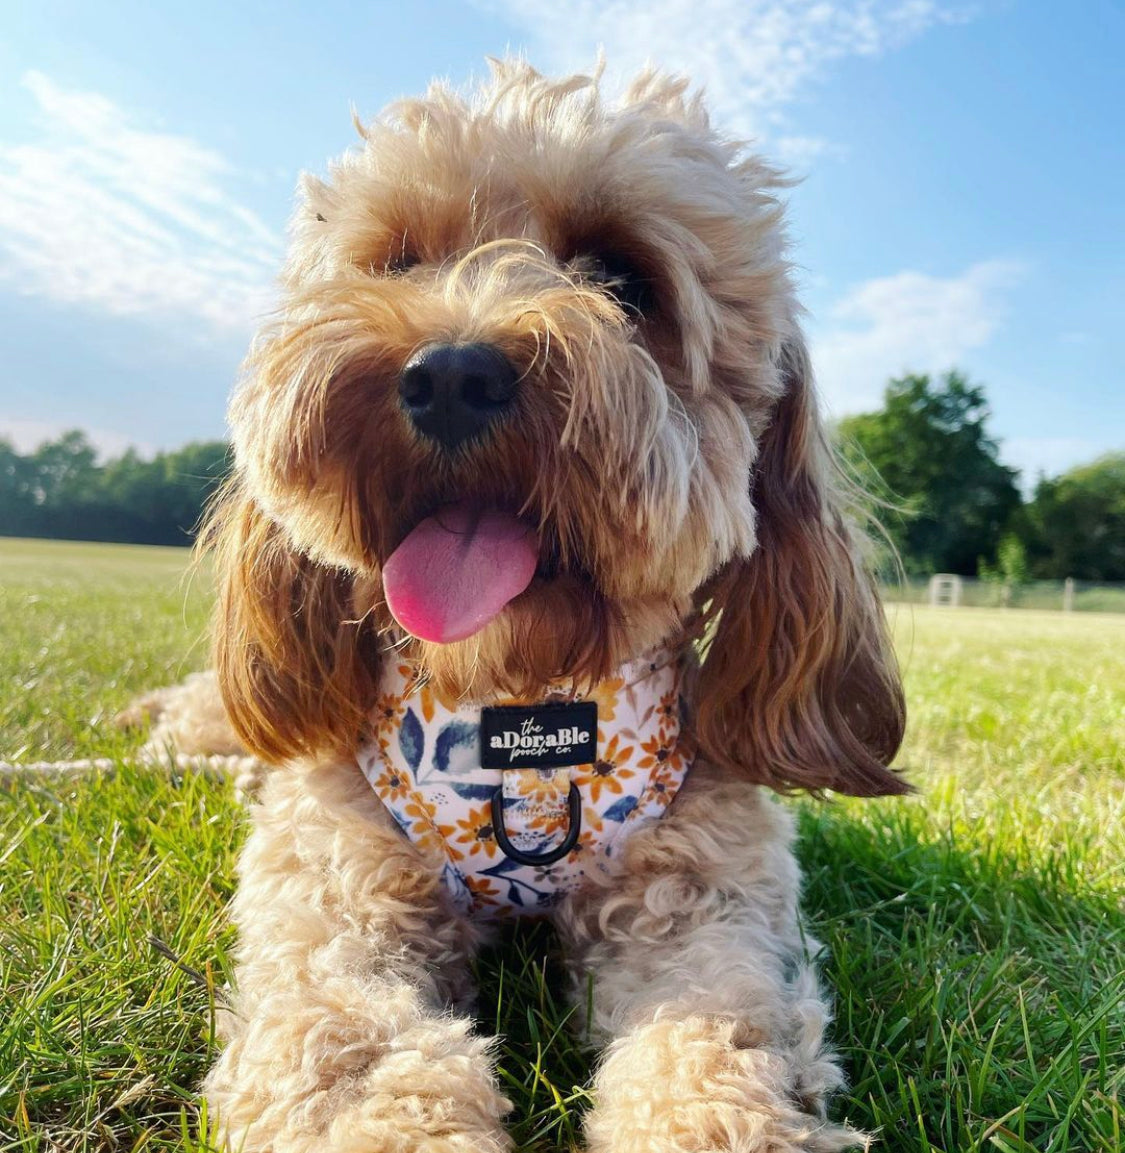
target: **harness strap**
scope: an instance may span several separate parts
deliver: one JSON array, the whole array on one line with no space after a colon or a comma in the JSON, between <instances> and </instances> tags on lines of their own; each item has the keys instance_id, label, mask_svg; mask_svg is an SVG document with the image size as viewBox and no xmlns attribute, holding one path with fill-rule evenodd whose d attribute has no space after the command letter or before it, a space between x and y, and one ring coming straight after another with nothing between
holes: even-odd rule
<instances>
[{"instance_id":1,"label":"harness strap","mask_svg":"<svg viewBox=\"0 0 1125 1153\"><path fill-rule=\"evenodd\" d=\"M384 669L370 733L357 758L362 771L406 835L443 861L443 878L456 904L464 911L488 916L546 912L566 894L579 886L590 868L608 868L626 834L666 811L690 767L691 753L680 733L680 664L661 653L628 664L577 701L561 688L539 704L479 706L442 698L403 664Z\"/></svg>"}]
</instances>

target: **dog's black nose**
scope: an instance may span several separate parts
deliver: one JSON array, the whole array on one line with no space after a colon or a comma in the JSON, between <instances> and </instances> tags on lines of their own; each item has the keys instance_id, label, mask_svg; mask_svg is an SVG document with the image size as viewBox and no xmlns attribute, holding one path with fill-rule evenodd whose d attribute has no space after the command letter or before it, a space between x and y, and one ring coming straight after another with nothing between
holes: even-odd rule
<instances>
[{"instance_id":1,"label":"dog's black nose","mask_svg":"<svg viewBox=\"0 0 1125 1153\"><path fill-rule=\"evenodd\" d=\"M516 392L518 377L512 364L494 347L481 343L466 344L431 344L416 352L404 366L400 377L399 392L404 408L418 431L450 450L482 431L508 408Z\"/></svg>"}]
</instances>

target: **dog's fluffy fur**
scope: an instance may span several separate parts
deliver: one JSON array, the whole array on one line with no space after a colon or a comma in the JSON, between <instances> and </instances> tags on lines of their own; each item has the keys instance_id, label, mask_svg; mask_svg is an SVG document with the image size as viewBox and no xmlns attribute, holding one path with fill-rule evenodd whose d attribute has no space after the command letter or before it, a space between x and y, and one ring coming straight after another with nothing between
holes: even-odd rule
<instances>
[{"instance_id":1,"label":"dog's fluffy fur","mask_svg":"<svg viewBox=\"0 0 1125 1153\"><path fill-rule=\"evenodd\" d=\"M232 909L240 931L236 997L206 1093L231 1147L276 1153L481 1152L508 1148L490 1044L470 1023L467 964L482 930L452 913L433 862L401 834L356 767L354 754L385 651L419 665L445 693L535 695L560 677L585 686L659 642L706 650L689 675L689 723L700 757L666 818L634 834L611 872L562 904L556 919L573 970L579 1014L606 1045L585 1130L590 1150L620 1153L835 1151L854 1144L858 1135L825 1119L825 1097L841 1080L823 1039L827 1015L799 926L791 820L759 785L872 795L905 790L887 767L901 740L904 705L881 611L817 411L786 252L777 172L720 137L682 81L646 73L611 107L592 78L549 81L521 62L503 63L471 102L440 86L387 110L324 180L305 180L277 319L260 334L231 408L237 473L207 532L218 570L217 671L224 704L240 742L268 763ZM476 637L443 646L402 636L383 604L380 565L420 518L463 496L524 514L539 530L542 564L532 585ZM412 351L431 340L489 342L521 372L516 411L482 440L451 456L418 437L398 406L397 379ZM641 307L625 307L596 273L599 265L630 270ZM186 741L188 706L163 698L165 732Z\"/></svg>"}]
</instances>

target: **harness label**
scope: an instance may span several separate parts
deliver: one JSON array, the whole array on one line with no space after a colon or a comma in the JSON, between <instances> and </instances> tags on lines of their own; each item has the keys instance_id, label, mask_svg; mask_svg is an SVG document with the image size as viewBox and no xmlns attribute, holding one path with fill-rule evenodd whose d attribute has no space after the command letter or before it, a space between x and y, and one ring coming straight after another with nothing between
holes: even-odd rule
<instances>
[{"instance_id":1,"label":"harness label","mask_svg":"<svg viewBox=\"0 0 1125 1153\"><path fill-rule=\"evenodd\" d=\"M591 701L529 706L502 706L486 707L481 710L480 735L481 766L492 769L549 769L589 764L596 760L598 719L597 702Z\"/></svg>"}]
</instances>

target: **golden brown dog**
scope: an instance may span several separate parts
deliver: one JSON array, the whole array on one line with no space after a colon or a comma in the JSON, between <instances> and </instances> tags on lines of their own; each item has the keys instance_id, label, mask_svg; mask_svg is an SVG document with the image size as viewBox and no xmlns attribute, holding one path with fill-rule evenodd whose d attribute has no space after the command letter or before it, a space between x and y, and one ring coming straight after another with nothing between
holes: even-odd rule
<instances>
[{"instance_id":1,"label":"golden brown dog","mask_svg":"<svg viewBox=\"0 0 1125 1153\"><path fill-rule=\"evenodd\" d=\"M594 990L578 1013L604 1047L586 1127L589 1149L607 1153L834 1150L855 1144L857 1134L825 1120L825 1097L841 1080L823 1037L827 1017L799 924L791 820L768 789L829 789L870 796L906 788L887 768L903 734L903 701L883 618L816 406L787 257L777 172L720 136L684 82L646 73L613 105L590 77L548 81L523 63L505 62L470 101L441 86L389 108L324 180L305 180L277 318L260 334L231 407L237 472L208 532L218 565L217 675L227 713L244 745L269 764L239 868L237 994L206 1092L231 1148L274 1151L494 1151L508 1147L490 1047L468 1018L467 960L486 930L449 901L439 850L407 838L356 765L389 662L447 702L592 696L630 660L660 650L682 667L683 731L695 761L666 815L646 822L551 908L579 988ZM490 525L489 580L480 583L479 556L443 561L419 541L445 516Z\"/></svg>"}]
</instances>

